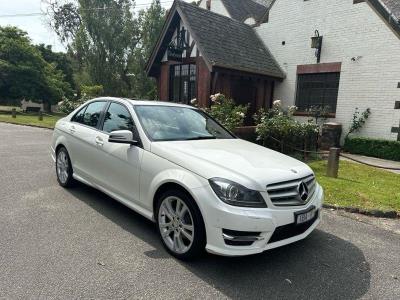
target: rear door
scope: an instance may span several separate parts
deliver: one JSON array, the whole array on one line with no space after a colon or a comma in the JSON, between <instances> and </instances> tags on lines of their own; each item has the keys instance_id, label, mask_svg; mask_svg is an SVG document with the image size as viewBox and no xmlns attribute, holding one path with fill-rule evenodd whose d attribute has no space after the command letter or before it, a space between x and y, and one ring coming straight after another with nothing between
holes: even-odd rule
<instances>
[{"instance_id":1,"label":"rear door","mask_svg":"<svg viewBox=\"0 0 400 300\"><path fill-rule=\"evenodd\" d=\"M78 112L71 120L69 127L70 138L69 139L69 151L74 171L78 175L91 182L98 183L99 177L98 170L101 163L98 146L99 142L96 138L98 134L100 121L103 116L107 101L96 101L90 103Z\"/></svg>"},{"instance_id":2,"label":"rear door","mask_svg":"<svg viewBox=\"0 0 400 300\"><path fill-rule=\"evenodd\" d=\"M99 151L99 159L103 162L99 166L99 173L101 185L110 191L131 202L139 204L139 189L140 169L143 152L143 148L133 145L112 143L108 142L109 133L118 130L129 130L133 132L135 141L140 139L132 117L127 106L119 102L111 102L106 110L103 123L100 127L101 131L97 133L96 139L102 141L102 146L98 145Z\"/></svg>"}]
</instances>

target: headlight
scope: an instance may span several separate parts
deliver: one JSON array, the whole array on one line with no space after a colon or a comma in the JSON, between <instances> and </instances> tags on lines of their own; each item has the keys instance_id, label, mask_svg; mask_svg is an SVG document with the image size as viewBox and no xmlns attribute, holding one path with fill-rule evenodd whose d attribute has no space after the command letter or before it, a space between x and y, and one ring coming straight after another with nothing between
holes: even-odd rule
<instances>
[{"instance_id":1,"label":"headlight","mask_svg":"<svg viewBox=\"0 0 400 300\"><path fill-rule=\"evenodd\" d=\"M249 207L266 208L267 205L262 196L258 191L251 190L239 184L225 179L219 178L213 178L209 179L209 183L216 194L222 201L226 203L234 206Z\"/></svg>"}]
</instances>

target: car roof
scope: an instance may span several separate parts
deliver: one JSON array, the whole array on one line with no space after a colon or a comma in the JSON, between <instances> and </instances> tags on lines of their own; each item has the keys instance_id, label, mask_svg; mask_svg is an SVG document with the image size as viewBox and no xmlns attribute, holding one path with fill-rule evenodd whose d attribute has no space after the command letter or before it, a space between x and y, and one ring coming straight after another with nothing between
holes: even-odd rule
<instances>
[{"instance_id":1,"label":"car roof","mask_svg":"<svg viewBox=\"0 0 400 300\"><path fill-rule=\"evenodd\" d=\"M178 103L163 101L143 100L135 100L127 98L111 97L99 97L91 100L108 100L123 101L131 103L134 106L142 105L155 106L165 106L178 107L182 107L193 108L193 106Z\"/></svg>"}]
</instances>

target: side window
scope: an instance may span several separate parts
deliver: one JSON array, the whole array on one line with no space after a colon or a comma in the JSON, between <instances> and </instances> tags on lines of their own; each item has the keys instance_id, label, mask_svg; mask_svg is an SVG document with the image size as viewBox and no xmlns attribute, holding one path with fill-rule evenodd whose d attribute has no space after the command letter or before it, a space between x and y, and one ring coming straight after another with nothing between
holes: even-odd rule
<instances>
[{"instance_id":1,"label":"side window","mask_svg":"<svg viewBox=\"0 0 400 300\"><path fill-rule=\"evenodd\" d=\"M71 121L73 122L82 123L83 125L83 119L85 111L87 107L88 106L85 106L80 110L72 117Z\"/></svg>"},{"instance_id":2,"label":"side window","mask_svg":"<svg viewBox=\"0 0 400 300\"><path fill-rule=\"evenodd\" d=\"M110 132L118 130L128 130L133 131L134 127L133 121L131 116L129 112L126 107L120 104L112 102L109 107L105 115L103 127L103 131L110 133Z\"/></svg>"},{"instance_id":3,"label":"side window","mask_svg":"<svg viewBox=\"0 0 400 300\"><path fill-rule=\"evenodd\" d=\"M106 103L107 102L101 101L97 101L99 102L94 102L89 104L86 109L83 116L83 120L81 123L88 126L96 128L102 111L103 110Z\"/></svg>"}]
</instances>

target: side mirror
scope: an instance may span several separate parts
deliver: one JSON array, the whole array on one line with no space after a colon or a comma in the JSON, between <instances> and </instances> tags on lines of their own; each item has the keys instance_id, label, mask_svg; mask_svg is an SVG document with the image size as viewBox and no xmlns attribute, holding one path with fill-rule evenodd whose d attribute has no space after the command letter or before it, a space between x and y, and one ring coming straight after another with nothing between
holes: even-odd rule
<instances>
[{"instance_id":1,"label":"side mirror","mask_svg":"<svg viewBox=\"0 0 400 300\"><path fill-rule=\"evenodd\" d=\"M118 131L112 131L109 136L108 142L113 143L117 143L135 145L135 146L139 145L139 142L138 141L133 139L133 134L131 131L127 130L120 130Z\"/></svg>"}]
</instances>

